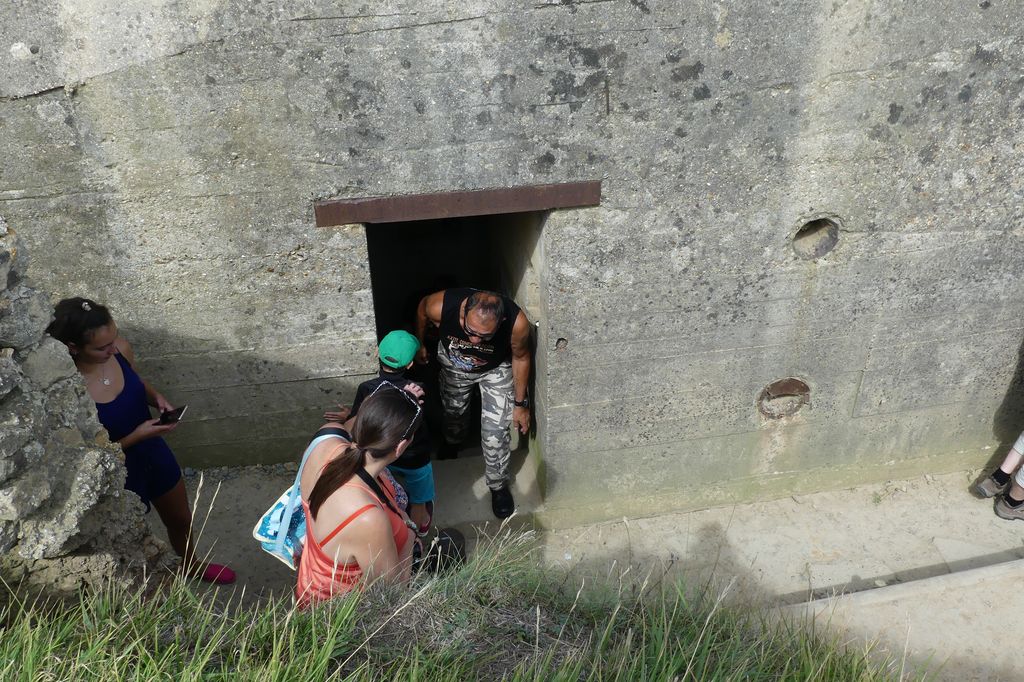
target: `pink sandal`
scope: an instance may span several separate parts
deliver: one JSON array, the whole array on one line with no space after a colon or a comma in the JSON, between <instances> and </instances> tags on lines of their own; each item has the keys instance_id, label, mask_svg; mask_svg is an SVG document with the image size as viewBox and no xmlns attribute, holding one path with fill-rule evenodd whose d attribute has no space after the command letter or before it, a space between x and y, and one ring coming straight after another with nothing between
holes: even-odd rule
<instances>
[{"instance_id":1,"label":"pink sandal","mask_svg":"<svg viewBox=\"0 0 1024 682\"><path fill-rule=\"evenodd\" d=\"M236 575L234 571L227 566L213 563L209 563L199 577L202 581L219 585L233 584L236 580Z\"/></svg>"},{"instance_id":2,"label":"pink sandal","mask_svg":"<svg viewBox=\"0 0 1024 682\"><path fill-rule=\"evenodd\" d=\"M417 535L421 538L425 537L429 532L432 526L433 510L433 501L429 501L425 503L428 519L425 524L419 526L417 530Z\"/></svg>"}]
</instances>

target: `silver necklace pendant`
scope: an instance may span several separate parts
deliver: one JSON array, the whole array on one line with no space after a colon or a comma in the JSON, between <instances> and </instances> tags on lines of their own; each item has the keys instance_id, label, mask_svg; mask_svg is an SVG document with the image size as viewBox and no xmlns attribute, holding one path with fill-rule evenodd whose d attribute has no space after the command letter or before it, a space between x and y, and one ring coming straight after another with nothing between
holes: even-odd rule
<instances>
[{"instance_id":1,"label":"silver necklace pendant","mask_svg":"<svg viewBox=\"0 0 1024 682\"><path fill-rule=\"evenodd\" d=\"M105 377L101 379L102 384L106 386L109 386L111 382L109 378Z\"/></svg>"}]
</instances>

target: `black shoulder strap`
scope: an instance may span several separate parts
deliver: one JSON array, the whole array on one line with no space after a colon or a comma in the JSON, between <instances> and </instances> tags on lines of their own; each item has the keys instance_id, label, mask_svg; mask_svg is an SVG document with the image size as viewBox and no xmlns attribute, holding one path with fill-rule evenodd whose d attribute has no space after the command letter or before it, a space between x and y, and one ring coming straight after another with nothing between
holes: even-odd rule
<instances>
[{"instance_id":1,"label":"black shoulder strap","mask_svg":"<svg viewBox=\"0 0 1024 682\"><path fill-rule=\"evenodd\" d=\"M361 479L393 513L402 518L401 514L397 511L395 507L374 478L365 469L361 468L357 470L357 474Z\"/></svg>"},{"instance_id":2,"label":"black shoulder strap","mask_svg":"<svg viewBox=\"0 0 1024 682\"><path fill-rule=\"evenodd\" d=\"M347 441L352 442L352 437L345 429L337 427L322 427L314 434L314 438L329 435L341 437Z\"/></svg>"},{"instance_id":3,"label":"black shoulder strap","mask_svg":"<svg viewBox=\"0 0 1024 682\"><path fill-rule=\"evenodd\" d=\"M356 473L361 479L376 495L388 508L394 514L404 521L405 525L415 534L417 530L416 524L398 511L373 477L364 469L360 468Z\"/></svg>"}]
</instances>

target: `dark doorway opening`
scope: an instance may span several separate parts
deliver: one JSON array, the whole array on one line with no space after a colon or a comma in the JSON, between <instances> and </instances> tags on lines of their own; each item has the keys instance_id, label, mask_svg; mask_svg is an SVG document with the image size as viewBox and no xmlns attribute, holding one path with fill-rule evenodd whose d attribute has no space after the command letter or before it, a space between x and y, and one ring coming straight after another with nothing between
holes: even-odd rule
<instances>
[{"instance_id":1,"label":"dark doorway opening","mask_svg":"<svg viewBox=\"0 0 1024 682\"><path fill-rule=\"evenodd\" d=\"M539 297L537 249L546 212L532 212L365 225L377 335L378 340L392 330L401 329L414 333L417 307L423 296L443 289L467 287L496 291L514 299L534 323L542 312ZM439 400L438 367L435 357L438 343L436 332L428 327L426 345L431 362L426 367L414 366L410 376L425 385L429 398L425 410L436 446L442 442L442 413ZM479 394L475 392L470 414L470 429L458 456L479 455Z\"/></svg>"},{"instance_id":2,"label":"dark doorway opening","mask_svg":"<svg viewBox=\"0 0 1024 682\"><path fill-rule=\"evenodd\" d=\"M516 499L526 501L525 510L541 504L546 479L540 449L521 447L528 442L545 442L546 385L549 372L546 334L548 329L547 308L548 291L543 224L551 210L600 206L601 184L600 180L402 195L322 199L313 202L316 226L363 225L366 234L377 334L396 328L414 329L415 309L422 295L436 289L464 285L493 289L513 297L535 325L533 367L529 391L533 424L528 438L518 438L519 452L513 455L510 473L515 479ZM444 494L478 501L487 496L482 476L474 481L463 480ZM464 473L473 467L438 467L439 473ZM425 383L434 383L433 404L437 405L436 377L426 377ZM436 355L436 342L427 342L431 357ZM561 337L556 348L564 348L570 340Z\"/></svg>"},{"instance_id":3,"label":"dark doorway opening","mask_svg":"<svg viewBox=\"0 0 1024 682\"><path fill-rule=\"evenodd\" d=\"M366 226L366 233L371 282L378 339L393 329L404 329L414 333L416 307L423 296L442 289L465 286L494 290L501 286L492 261L493 245L492 230L486 226L487 218L472 217L395 223Z\"/></svg>"}]
</instances>

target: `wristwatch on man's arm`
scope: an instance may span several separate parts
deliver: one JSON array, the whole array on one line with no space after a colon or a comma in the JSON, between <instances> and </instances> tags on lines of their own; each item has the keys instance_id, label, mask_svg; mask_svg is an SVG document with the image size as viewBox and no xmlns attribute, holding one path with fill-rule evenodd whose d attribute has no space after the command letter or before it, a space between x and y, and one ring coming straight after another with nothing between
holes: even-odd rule
<instances>
[{"instance_id":1,"label":"wristwatch on man's arm","mask_svg":"<svg viewBox=\"0 0 1024 682\"><path fill-rule=\"evenodd\" d=\"M529 396L525 396L522 400L513 400L514 406L518 407L529 408L530 404Z\"/></svg>"}]
</instances>

